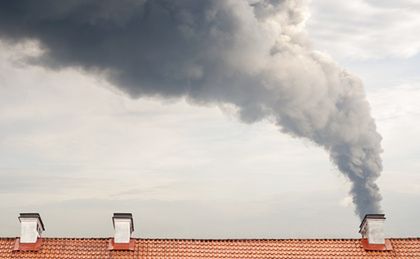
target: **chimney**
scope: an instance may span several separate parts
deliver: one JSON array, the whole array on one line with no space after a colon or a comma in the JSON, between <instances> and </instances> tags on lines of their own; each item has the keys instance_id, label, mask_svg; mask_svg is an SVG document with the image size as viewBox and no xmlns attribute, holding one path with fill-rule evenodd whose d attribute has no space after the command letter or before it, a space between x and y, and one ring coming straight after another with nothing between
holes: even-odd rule
<instances>
[{"instance_id":1,"label":"chimney","mask_svg":"<svg viewBox=\"0 0 420 259\"><path fill-rule=\"evenodd\" d=\"M369 245L385 245L384 226L385 219L385 215L383 214L366 214L360 226L360 227L359 233L361 233L363 239L367 239Z\"/></svg>"},{"instance_id":2,"label":"chimney","mask_svg":"<svg viewBox=\"0 0 420 259\"><path fill-rule=\"evenodd\" d=\"M40 238L42 233L45 229L39 213L20 213L20 215L18 218L20 222L21 227L20 236L20 243L27 244L32 244L37 243L38 239L39 238Z\"/></svg>"},{"instance_id":3,"label":"chimney","mask_svg":"<svg viewBox=\"0 0 420 259\"><path fill-rule=\"evenodd\" d=\"M134 227L133 218L131 213L114 213L112 219L115 232L114 235L114 243L117 244L126 244L130 243L130 240L132 232L134 231Z\"/></svg>"}]
</instances>

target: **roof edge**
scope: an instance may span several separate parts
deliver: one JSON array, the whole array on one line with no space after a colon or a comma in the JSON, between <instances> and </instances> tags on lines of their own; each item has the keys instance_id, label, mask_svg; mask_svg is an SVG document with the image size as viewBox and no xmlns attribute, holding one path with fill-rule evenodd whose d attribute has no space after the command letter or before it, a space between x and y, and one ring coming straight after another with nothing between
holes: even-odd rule
<instances>
[{"instance_id":1,"label":"roof edge","mask_svg":"<svg viewBox=\"0 0 420 259\"><path fill-rule=\"evenodd\" d=\"M362 238L226 238L216 239L208 238L210 239L202 238L131 238L135 240L156 241L204 241L202 242L211 241L270 241L335 241L358 240L362 240ZM114 237L42 237L42 239L47 240L108 240ZM420 240L420 237L391 237L385 239L389 240ZM14 240L20 237L0 237L0 240Z\"/></svg>"}]
</instances>

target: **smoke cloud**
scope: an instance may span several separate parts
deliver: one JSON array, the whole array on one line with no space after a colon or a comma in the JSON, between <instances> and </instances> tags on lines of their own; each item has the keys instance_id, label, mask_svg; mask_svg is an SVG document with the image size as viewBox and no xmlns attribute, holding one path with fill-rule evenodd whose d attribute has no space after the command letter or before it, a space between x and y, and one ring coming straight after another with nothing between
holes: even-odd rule
<instances>
[{"instance_id":1,"label":"smoke cloud","mask_svg":"<svg viewBox=\"0 0 420 259\"><path fill-rule=\"evenodd\" d=\"M352 182L351 192L357 213L361 218L366 213L376 213L381 211L379 188L375 182L382 170L381 153L381 137L378 133L360 80L334 63L328 56L311 49L304 27L308 16L307 3L302 0L177 0L80 0L66 1L44 0L0 1L0 38L10 42L36 40L44 50L42 55L27 61L53 69L68 67L76 67L92 73L100 72L116 87L134 98L153 96L164 98L184 97L196 104L232 105L236 107L240 120L249 123L264 119L274 120L281 131L296 137L308 139L324 148L338 168Z\"/></svg>"}]
</instances>

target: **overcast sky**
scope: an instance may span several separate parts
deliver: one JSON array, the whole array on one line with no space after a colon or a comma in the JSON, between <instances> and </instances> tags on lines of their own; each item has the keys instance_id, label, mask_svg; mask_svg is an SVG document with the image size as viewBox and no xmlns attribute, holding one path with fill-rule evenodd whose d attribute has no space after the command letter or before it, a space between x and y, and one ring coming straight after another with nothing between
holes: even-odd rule
<instances>
[{"instance_id":1,"label":"overcast sky","mask_svg":"<svg viewBox=\"0 0 420 259\"><path fill-rule=\"evenodd\" d=\"M13 43L2 41L0 48L0 236L17 236L19 229L17 217L19 212L40 212L46 227L46 236L112 236L112 212L133 212L136 237L219 238L358 237L359 221L348 193L351 186L331 162L326 151L307 140L281 133L270 119L246 124L236 117L230 107L199 103L183 98L162 99L158 97L133 98L118 90L100 75L73 68L52 69L29 64L22 58L26 55L37 55L39 48L34 42ZM384 171L377 182L383 195L382 207L387 217L386 236L420 236L420 136L420 73L420 4L413 0L388 1L366 0L341 1L315 0L310 3L306 29L313 48L328 54L339 64L361 78L379 131L382 137Z\"/></svg>"}]
</instances>

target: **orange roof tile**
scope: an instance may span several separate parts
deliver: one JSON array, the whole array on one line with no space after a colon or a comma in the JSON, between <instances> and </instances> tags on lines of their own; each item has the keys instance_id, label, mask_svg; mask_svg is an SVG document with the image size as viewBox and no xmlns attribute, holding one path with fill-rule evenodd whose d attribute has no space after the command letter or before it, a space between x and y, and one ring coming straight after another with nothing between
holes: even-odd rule
<instances>
[{"instance_id":1,"label":"orange roof tile","mask_svg":"<svg viewBox=\"0 0 420 259\"><path fill-rule=\"evenodd\" d=\"M254 259L265 258L298 258L302 259L309 258L420 258L420 238L389 238L393 248L391 251L364 251L361 239L252 239L212 240L166 239L135 239L135 247L133 251L112 251L108 249L110 238L43 238L41 248L37 251L13 251L16 240L15 238L0 238L0 259L12 258L27 259L46 259L50 258L71 259L88 259L95 258L99 259L112 258L118 259L139 258L151 259L184 258L232 258L245 259L250 258Z\"/></svg>"}]
</instances>

